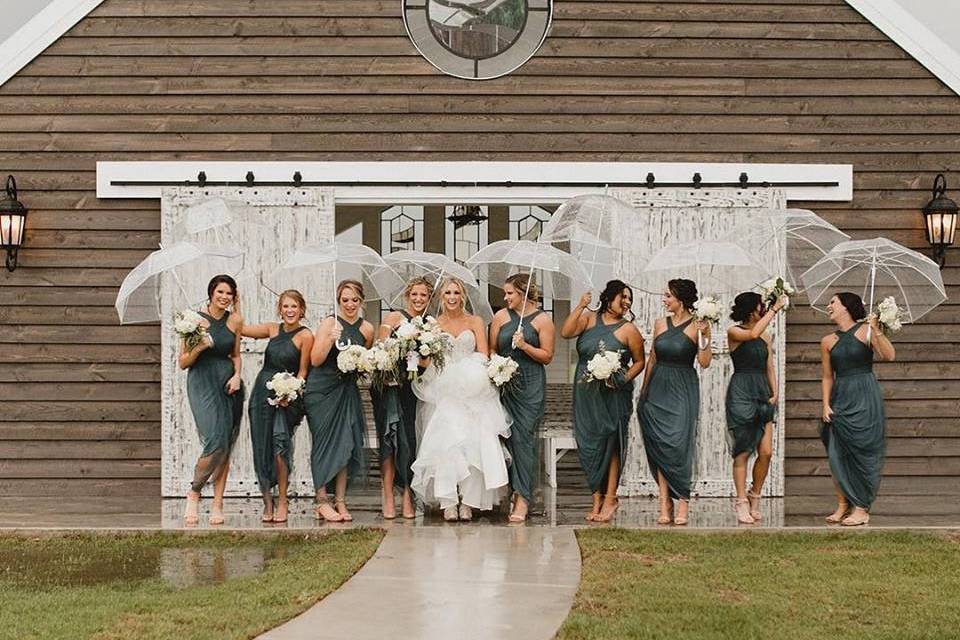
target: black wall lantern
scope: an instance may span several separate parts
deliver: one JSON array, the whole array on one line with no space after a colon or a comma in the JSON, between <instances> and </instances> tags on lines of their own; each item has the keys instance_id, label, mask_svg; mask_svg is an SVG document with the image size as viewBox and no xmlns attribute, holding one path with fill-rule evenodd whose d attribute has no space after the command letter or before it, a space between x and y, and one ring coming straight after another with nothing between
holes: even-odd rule
<instances>
[{"instance_id":1,"label":"black wall lantern","mask_svg":"<svg viewBox=\"0 0 960 640\"><path fill-rule=\"evenodd\" d=\"M945 263L946 249L954 243L958 213L958 205L951 199L945 196L946 182L943 174L938 174L935 179L932 194L932 199L924 207L922 211L925 219L927 241L934 247L934 258L942 269Z\"/></svg>"},{"instance_id":2,"label":"black wall lantern","mask_svg":"<svg viewBox=\"0 0 960 640\"><path fill-rule=\"evenodd\" d=\"M26 207L17 200L17 193L16 182L13 176L9 174L6 185L6 196L0 199L0 247L6 251L6 267L11 273L17 268L17 253L23 242L25 233L25 222L28 211Z\"/></svg>"}]
</instances>

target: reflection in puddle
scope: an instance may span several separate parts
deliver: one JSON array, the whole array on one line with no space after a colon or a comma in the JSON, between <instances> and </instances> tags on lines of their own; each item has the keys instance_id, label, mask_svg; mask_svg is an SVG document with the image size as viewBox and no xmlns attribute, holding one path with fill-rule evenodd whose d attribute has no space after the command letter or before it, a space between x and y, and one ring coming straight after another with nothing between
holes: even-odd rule
<instances>
[{"instance_id":1,"label":"reflection in puddle","mask_svg":"<svg viewBox=\"0 0 960 640\"><path fill-rule=\"evenodd\" d=\"M221 584L232 579L255 576L266 570L268 561L285 556L283 549L266 549L255 547L231 549L183 548L167 548L161 550L159 568L160 577L168 584L177 588Z\"/></svg>"}]
</instances>

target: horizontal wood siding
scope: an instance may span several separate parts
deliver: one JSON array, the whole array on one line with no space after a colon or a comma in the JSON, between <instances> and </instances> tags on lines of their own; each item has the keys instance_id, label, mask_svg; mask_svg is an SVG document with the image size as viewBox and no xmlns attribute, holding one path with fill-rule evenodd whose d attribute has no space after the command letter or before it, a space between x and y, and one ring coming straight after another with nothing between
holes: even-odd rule
<instances>
[{"instance_id":1,"label":"horizontal wood siding","mask_svg":"<svg viewBox=\"0 0 960 640\"><path fill-rule=\"evenodd\" d=\"M108 0L0 89L0 174L15 173L31 215L20 269L0 276L0 491L5 495L159 494L159 405L158 328L116 325L112 302L123 275L159 240L159 202L96 199L96 160L450 160L792 162L853 163L855 199L850 203L791 203L815 210L857 238L882 235L927 252L919 209L926 202L935 172L947 171L952 187L960 186L960 99L841 0L652 1L557 1L552 32L537 57L503 79L476 83L443 76L418 55L405 35L398 0ZM960 251L953 249L944 274L951 300L918 326L908 326L897 339L899 360L877 367L888 402L890 445L882 503L907 512L914 493L960 497ZM788 313L787 492L824 499L794 501L796 511L822 509L831 490L828 467L817 438L819 337L830 330L820 315L802 307Z\"/></svg>"}]
</instances>

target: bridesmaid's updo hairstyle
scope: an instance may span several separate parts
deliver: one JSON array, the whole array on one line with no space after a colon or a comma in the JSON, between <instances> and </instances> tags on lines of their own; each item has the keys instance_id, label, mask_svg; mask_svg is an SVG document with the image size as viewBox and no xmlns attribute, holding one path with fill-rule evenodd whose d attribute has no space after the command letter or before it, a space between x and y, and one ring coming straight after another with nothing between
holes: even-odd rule
<instances>
[{"instance_id":1,"label":"bridesmaid's updo hairstyle","mask_svg":"<svg viewBox=\"0 0 960 640\"><path fill-rule=\"evenodd\" d=\"M840 302L850 314L853 320L857 322L864 319L867 314L862 300L860 296L851 292L840 292L835 294Z\"/></svg>"},{"instance_id":2,"label":"bridesmaid's updo hairstyle","mask_svg":"<svg viewBox=\"0 0 960 640\"><path fill-rule=\"evenodd\" d=\"M293 289L289 289L284 291L278 296L277 309L278 314L282 313L283 300L286 298L290 299L297 303L300 309L300 319L302 320L306 314L306 302L302 294L297 290Z\"/></svg>"},{"instance_id":3,"label":"bridesmaid's updo hairstyle","mask_svg":"<svg viewBox=\"0 0 960 640\"><path fill-rule=\"evenodd\" d=\"M624 282L618 279L614 279L607 282L604 289L600 294L599 301L598 315L602 314L608 310L614 299L625 291L629 291L632 299L633 295L632 289Z\"/></svg>"},{"instance_id":4,"label":"bridesmaid's updo hairstyle","mask_svg":"<svg viewBox=\"0 0 960 640\"><path fill-rule=\"evenodd\" d=\"M511 276L505 280L505 284L509 284L514 287L517 291L525 293L527 300L537 302L540 297L539 289L535 283L530 281L530 273L519 273Z\"/></svg>"},{"instance_id":5,"label":"bridesmaid's updo hairstyle","mask_svg":"<svg viewBox=\"0 0 960 640\"><path fill-rule=\"evenodd\" d=\"M427 278L421 277L416 277L411 279L407 282L403 292L403 298L408 299L414 287L419 286L425 286L428 293L428 297L432 297L434 290L434 285Z\"/></svg>"},{"instance_id":6,"label":"bridesmaid's updo hairstyle","mask_svg":"<svg viewBox=\"0 0 960 640\"><path fill-rule=\"evenodd\" d=\"M698 299L698 294L696 285L692 280L686 279L672 279L668 281L668 288L671 294L678 300L679 300L687 311L693 312L695 303Z\"/></svg>"},{"instance_id":7,"label":"bridesmaid's updo hairstyle","mask_svg":"<svg viewBox=\"0 0 960 640\"><path fill-rule=\"evenodd\" d=\"M211 299L214 292L219 284L224 283L228 285L231 289L231 293L235 296L237 291L237 283L231 276L224 274L214 276L209 282L207 287L208 299Z\"/></svg>"},{"instance_id":8,"label":"bridesmaid's updo hairstyle","mask_svg":"<svg viewBox=\"0 0 960 640\"><path fill-rule=\"evenodd\" d=\"M742 292L735 297L731 312L729 318L738 323L742 323L748 321L752 313L756 310L762 301L762 297L759 293L753 292Z\"/></svg>"},{"instance_id":9,"label":"bridesmaid's updo hairstyle","mask_svg":"<svg viewBox=\"0 0 960 640\"><path fill-rule=\"evenodd\" d=\"M337 286L337 302L339 303L344 290L349 289L353 291L360 298L361 302L365 301L364 288L361 282L351 279L347 279L340 282Z\"/></svg>"}]
</instances>

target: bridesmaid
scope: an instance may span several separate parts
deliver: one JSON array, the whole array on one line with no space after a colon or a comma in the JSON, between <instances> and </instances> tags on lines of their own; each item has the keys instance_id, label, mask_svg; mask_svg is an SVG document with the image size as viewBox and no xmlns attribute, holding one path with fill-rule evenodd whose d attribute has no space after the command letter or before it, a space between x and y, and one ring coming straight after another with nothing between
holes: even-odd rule
<instances>
[{"instance_id":1,"label":"bridesmaid","mask_svg":"<svg viewBox=\"0 0 960 640\"><path fill-rule=\"evenodd\" d=\"M264 504L263 522L286 522L288 515L288 481L292 469L293 435L304 416L302 397L288 404L284 401L277 407L268 402L274 395L265 385L278 373L286 371L306 380L313 337L309 329L301 324L306 312L306 304L301 292L294 290L287 290L279 295L277 310L282 321L243 326L242 336L258 339L270 338L264 353L263 366L256 379L248 406L254 465ZM278 486L278 502L274 512L273 486Z\"/></svg>"},{"instance_id":2,"label":"bridesmaid","mask_svg":"<svg viewBox=\"0 0 960 640\"><path fill-rule=\"evenodd\" d=\"M895 357L895 348L879 328L876 316L871 314L868 319L871 334L862 321L867 315L860 297L851 292L842 292L833 296L827 307L828 316L839 329L821 339L822 375L822 399L823 403L821 437L826 447L838 499L837 510L826 518L827 522L851 526L868 524L869 510L877 494L885 453L885 415L881 390L872 369L875 354L881 361L892 361Z\"/></svg>"},{"instance_id":3,"label":"bridesmaid","mask_svg":"<svg viewBox=\"0 0 960 640\"><path fill-rule=\"evenodd\" d=\"M208 332L205 338L190 351L182 343L178 360L180 369L189 369L187 376L187 395L203 451L195 466L194 478L188 491L184 522L189 525L199 522L199 502L202 488L212 477L214 484L214 499L209 520L212 525L224 524L223 499L228 476L230 454L237 437L242 416L244 394L241 377L240 338L243 322L240 313L231 313L229 309L239 305L239 297L235 280L228 275L216 275L208 284L208 302L205 311L200 312Z\"/></svg>"},{"instance_id":4,"label":"bridesmaid","mask_svg":"<svg viewBox=\"0 0 960 640\"><path fill-rule=\"evenodd\" d=\"M578 448L578 455L592 494L592 508L585 518L589 521L606 522L611 520L618 506L617 492L624 455L627 449L628 424L632 408L633 381L644 368L644 341L635 325L627 319L632 303L632 290L621 280L610 280L600 295L600 305L597 312L586 311L592 296L586 292L561 326L561 335L565 338L577 337L576 347L578 355L573 397L574 433ZM601 342L604 349L620 351L623 369L609 380L606 385L582 382L587 373L587 363L600 349Z\"/></svg>"},{"instance_id":5,"label":"bridesmaid","mask_svg":"<svg viewBox=\"0 0 960 640\"><path fill-rule=\"evenodd\" d=\"M539 459L539 430L545 411L546 377L545 367L552 361L555 345L555 327L550 317L539 308L539 290L531 283L529 274L517 274L507 278L503 286L506 308L496 312L490 327L490 343L494 353L512 357L519 365L517 384L501 395L501 402L512 419L511 435L506 444L512 458L509 470L511 485L516 497L509 522L525 522L535 489ZM524 327L519 328L521 317Z\"/></svg>"},{"instance_id":6,"label":"bridesmaid","mask_svg":"<svg viewBox=\"0 0 960 640\"><path fill-rule=\"evenodd\" d=\"M777 403L777 383L771 336L765 331L772 320L788 301L784 295L766 310L761 295L754 292L743 292L736 296L730 317L738 324L728 328L727 334L729 349L734 368L727 390L725 403L728 434L733 462L733 476L736 493L736 514L739 523L751 524L762 518L759 507L761 489L767 475L772 455L772 431ZM752 472L752 485L748 494L745 489L747 462L752 453L757 453Z\"/></svg>"},{"instance_id":7,"label":"bridesmaid","mask_svg":"<svg viewBox=\"0 0 960 640\"><path fill-rule=\"evenodd\" d=\"M644 380L638 415L650 469L659 486L660 512L657 523L683 525L688 523L688 507L696 441L696 432L699 410L699 380L693 363L697 360L702 368L707 368L712 361L710 323L705 321L694 322L693 306L698 298L695 282L685 279L672 279L662 297L663 304L669 315L655 321L653 347ZM674 519L674 498L678 501ZM703 336L699 346L698 329Z\"/></svg>"},{"instance_id":8,"label":"bridesmaid","mask_svg":"<svg viewBox=\"0 0 960 640\"><path fill-rule=\"evenodd\" d=\"M336 287L339 314L325 318L317 329L310 354L311 368L306 381L304 404L312 440L311 467L316 496L315 516L331 522L348 521L353 519L344 502L348 477L359 475L363 469L363 442L365 423L360 394L355 376L341 374L336 362L340 351L339 345L356 344L369 348L373 344L374 326L359 315L365 298L362 283L352 280L343 280ZM335 506L331 506L327 497L328 485L335 490Z\"/></svg>"},{"instance_id":9,"label":"bridesmaid","mask_svg":"<svg viewBox=\"0 0 960 640\"><path fill-rule=\"evenodd\" d=\"M378 391L373 385L370 389L379 446L379 453L383 484L382 489L382 514L385 519L394 519L396 515L394 496L394 485L402 490L402 517L409 519L415 518L416 513L410 484L413 476L412 466L417 451L417 398L412 389L411 382L404 379L399 386L391 386ZM403 322L425 314L433 293L433 284L425 278L420 277L409 280L404 291L405 309L392 311L385 316L378 332L378 340L389 338Z\"/></svg>"}]
</instances>

